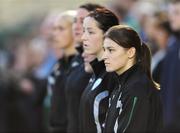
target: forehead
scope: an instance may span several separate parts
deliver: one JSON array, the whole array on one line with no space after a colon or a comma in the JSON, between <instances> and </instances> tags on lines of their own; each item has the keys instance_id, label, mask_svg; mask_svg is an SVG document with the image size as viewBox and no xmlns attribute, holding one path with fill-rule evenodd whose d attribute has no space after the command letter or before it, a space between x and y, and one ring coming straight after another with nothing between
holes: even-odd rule
<instances>
[{"instance_id":1,"label":"forehead","mask_svg":"<svg viewBox=\"0 0 180 133\"><path fill-rule=\"evenodd\" d=\"M62 18L63 17L60 17L56 19L54 23L54 26L65 26L69 24L70 24L67 20Z\"/></svg>"},{"instance_id":2,"label":"forehead","mask_svg":"<svg viewBox=\"0 0 180 133\"><path fill-rule=\"evenodd\" d=\"M84 19L89 13L86 9L80 8L78 10L77 8L77 13L76 18Z\"/></svg>"},{"instance_id":3,"label":"forehead","mask_svg":"<svg viewBox=\"0 0 180 133\"><path fill-rule=\"evenodd\" d=\"M119 45L115 42L109 38L105 38L104 41L104 46L105 48L110 47L118 47Z\"/></svg>"},{"instance_id":4,"label":"forehead","mask_svg":"<svg viewBox=\"0 0 180 133\"><path fill-rule=\"evenodd\" d=\"M93 18L88 16L87 18L86 16L83 22L83 26L86 27L97 27L98 29L97 21Z\"/></svg>"}]
</instances>

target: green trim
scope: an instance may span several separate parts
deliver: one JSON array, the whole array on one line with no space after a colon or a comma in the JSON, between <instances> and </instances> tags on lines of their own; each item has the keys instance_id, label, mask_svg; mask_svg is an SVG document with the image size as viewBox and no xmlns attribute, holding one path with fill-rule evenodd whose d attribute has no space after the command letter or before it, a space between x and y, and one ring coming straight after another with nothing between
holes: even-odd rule
<instances>
[{"instance_id":1,"label":"green trim","mask_svg":"<svg viewBox=\"0 0 180 133\"><path fill-rule=\"evenodd\" d=\"M128 123L123 131L123 133L125 132L129 125L131 121L134 110L136 102L137 104L137 99L139 98L135 97L134 96L132 111L131 109L130 116L128 122Z\"/></svg>"}]
</instances>

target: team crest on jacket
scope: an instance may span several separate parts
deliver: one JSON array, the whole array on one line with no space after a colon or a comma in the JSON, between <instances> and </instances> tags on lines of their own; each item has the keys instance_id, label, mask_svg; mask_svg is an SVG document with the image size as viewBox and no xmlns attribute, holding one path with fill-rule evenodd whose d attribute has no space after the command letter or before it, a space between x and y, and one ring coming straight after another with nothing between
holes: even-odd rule
<instances>
[{"instance_id":1,"label":"team crest on jacket","mask_svg":"<svg viewBox=\"0 0 180 133\"><path fill-rule=\"evenodd\" d=\"M91 90L93 90L98 86L99 86L102 81L101 77L100 79L99 77L95 82Z\"/></svg>"},{"instance_id":2,"label":"team crest on jacket","mask_svg":"<svg viewBox=\"0 0 180 133\"><path fill-rule=\"evenodd\" d=\"M72 63L71 66L72 67L74 67L79 66L79 62L76 61Z\"/></svg>"}]
</instances>

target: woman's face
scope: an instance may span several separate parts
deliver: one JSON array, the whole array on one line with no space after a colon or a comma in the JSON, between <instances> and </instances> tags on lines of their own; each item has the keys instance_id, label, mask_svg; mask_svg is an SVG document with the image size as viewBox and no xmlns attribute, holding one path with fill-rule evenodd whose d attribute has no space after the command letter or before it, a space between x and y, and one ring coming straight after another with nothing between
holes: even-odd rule
<instances>
[{"instance_id":1,"label":"woman's face","mask_svg":"<svg viewBox=\"0 0 180 133\"><path fill-rule=\"evenodd\" d=\"M106 67L106 71L109 72L115 72L119 74L120 74L127 70L128 66L129 56L128 51L129 50L122 47L115 42L108 38L105 38L104 43L104 51L105 49L103 56L104 62Z\"/></svg>"},{"instance_id":2,"label":"woman's face","mask_svg":"<svg viewBox=\"0 0 180 133\"><path fill-rule=\"evenodd\" d=\"M55 49L62 49L60 48L64 49L68 47L73 43L72 28L72 24L64 19L62 18L64 17L61 17L55 21L54 26L53 37L54 35L54 43L53 45Z\"/></svg>"},{"instance_id":3,"label":"woman's face","mask_svg":"<svg viewBox=\"0 0 180 133\"><path fill-rule=\"evenodd\" d=\"M82 42L81 38L83 33L83 22L84 18L90 13L85 9L81 8L80 7L77 11L76 17L75 17L72 29L73 29L73 36L76 43L81 43Z\"/></svg>"},{"instance_id":4,"label":"woman's face","mask_svg":"<svg viewBox=\"0 0 180 133\"><path fill-rule=\"evenodd\" d=\"M88 53L83 52L82 56L84 60L84 65L85 71L89 73L93 71L91 66L90 63L92 61L96 58L96 56L91 54L86 54Z\"/></svg>"},{"instance_id":5,"label":"woman's face","mask_svg":"<svg viewBox=\"0 0 180 133\"><path fill-rule=\"evenodd\" d=\"M103 38L104 34L103 32L98 26L97 22L94 18L90 17L86 17L84 20L83 24L84 32L82 36L83 43L83 47L86 53L90 54L97 55L103 50Z\"/></svg>"}]
</instances>

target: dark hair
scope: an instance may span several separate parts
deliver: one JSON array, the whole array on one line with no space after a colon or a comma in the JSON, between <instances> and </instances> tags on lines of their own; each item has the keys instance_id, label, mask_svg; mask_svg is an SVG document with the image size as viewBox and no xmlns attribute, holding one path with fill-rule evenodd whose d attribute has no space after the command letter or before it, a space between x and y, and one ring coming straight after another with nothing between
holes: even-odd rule
<instances>
[{"instance_id":1,"label":"dark hair","mask_svg":"<svg viewBox=\"0 0 180 133\"><path fill-rule=\"evenodd\" d=\"M180 2L180 0L170 0L169 3L174 3L175 4Z\"/></svg>"},{"instance_id":2,"label":"dark hair","mask_svg":"<svg viewBox=\"0 0 180 133\"><path fill-rule=\"evenodd\" d=\"M141 40L137 32L132 28L126 25L117 25L119 26L114 26L112 27L106 32L105 37L110 39L117 43L119 45L125 48L129 48L134 47L136 50L136 57L135 59L137 64L138 62L145 73L146 73L149 78L153 83L155 87L158 87L158 85L153 81L151 73L151 53L149 47L143 42Z\"/></svg>"},{"instance_id":3,"label":"dark hair","mask_svg":"<svg viewBox=\"0 0 180 133\"><path fill-rule=\"evenodd\" d=\"M98 4L90 3L85 3L87 4L80 5L79 8L82 8L90 12L91 11L93 11L97 9L98 8L104 8L104 7Z\"/></svg>"},{"instance_id":4,"label":"dark hair","mask_svg":"<svg viewBox=\"0 0 180 133\"><path fill-rule=\"evenodd\" d=\"M156 25L155 23L156 27L158 27L162 29L169 34L172 34L173 32L171 28L167 13L162 11L159 11L155 13L153 17L154 17L155 21Z\"/></svg>"},{"instance_id":5,"label":"dark hair","mask_svg":"<svg viewBox=\"0 0 180 133\"><path fill-rule=\"evenodd\" d=\"M99 28L103 30L103 32L105 32L111 27L115 25L118 25L119 23L117 16L112 12L109 10L105 8L98 8L94 11L90 12L90 14L86 17L91 17L95 19L97 21L98 25Z\"/></svg>"}]
</instances>

